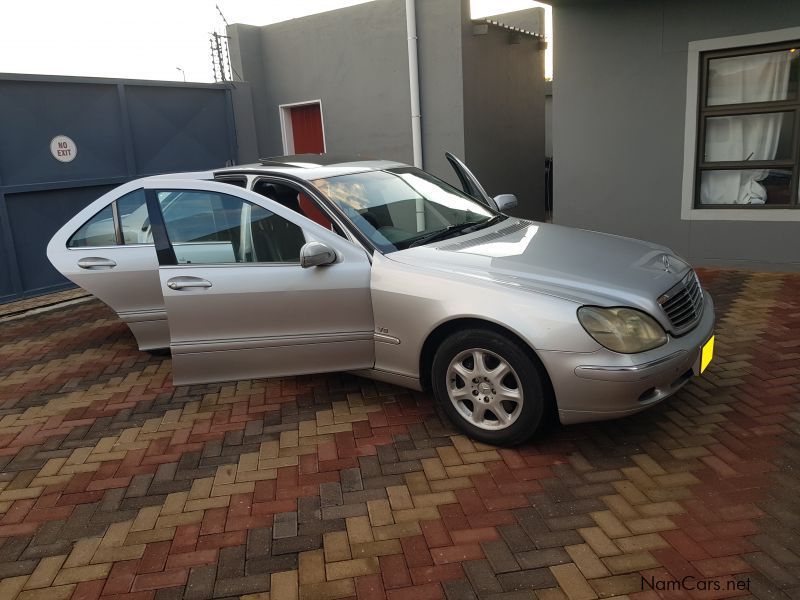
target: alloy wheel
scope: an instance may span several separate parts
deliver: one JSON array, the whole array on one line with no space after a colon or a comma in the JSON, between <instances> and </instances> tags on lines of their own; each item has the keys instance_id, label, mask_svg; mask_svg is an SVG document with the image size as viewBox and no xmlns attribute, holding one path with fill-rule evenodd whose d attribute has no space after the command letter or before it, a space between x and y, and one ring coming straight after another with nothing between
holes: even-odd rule
<instances>
[{"instance_id":1,"label":"alloy wheel","mask_svg":"<svg viewBox=\"0 0 800 600\"><path fill-rule=\"evenodd\" d=\"M447 390L450 400L460 416L473 425L485 430L498 430L507 428L516 421L521 412L523 404L523 392L520 380L516 372L508 362L496 353L484 349L474 348L463 351L456 355L450 363L447 372Z\"/></svg>"}]
</instances>

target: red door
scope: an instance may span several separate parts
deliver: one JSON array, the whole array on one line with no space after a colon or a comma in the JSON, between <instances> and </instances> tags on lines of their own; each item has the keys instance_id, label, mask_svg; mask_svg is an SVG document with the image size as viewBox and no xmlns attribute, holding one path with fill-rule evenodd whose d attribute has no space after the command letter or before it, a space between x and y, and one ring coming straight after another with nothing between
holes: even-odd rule
<instances>
[{"instance_id":1,"label":"red door","mask_svg":"<svg viewBox=\"0 0 800 600\"><path fill-rule=\"evenodd\" d=\"M295 154L314 153L325 153L320 104L310 104L291 108L291 114L292 134Z\"/></svg>"}]
</instances>

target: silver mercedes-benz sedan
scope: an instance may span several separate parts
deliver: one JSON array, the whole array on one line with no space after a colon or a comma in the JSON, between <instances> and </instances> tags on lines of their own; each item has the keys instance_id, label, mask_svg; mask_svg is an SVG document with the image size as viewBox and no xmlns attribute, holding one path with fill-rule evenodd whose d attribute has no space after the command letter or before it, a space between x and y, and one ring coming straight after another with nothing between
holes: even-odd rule
<instances>
[{"instance_id":1,"label":"silver mercedes-benz sedan","mask_svg":"<svg viewBox=\"0 0 800 600\"><path fill-rule=\"evenodd\" d=\"M463 189L458 189L419 169L395 162L339 159L324 154L284 157L213 171L149 177L126 183L96 200L67 223L49 242L48 258L61 273L109 305L131 329L141 350L171 349L174 383L185 384L338 371L345 371L419 390L429 389L452 420L472 438L495 444L516 444L530 437L553 414L564 424L626 416L664 400L705 369L713 354L714 307L690 266L665 247L621 237L524 220L502 214L517 201L511 194L490 198L472 173L455 157L448 155Z\"/></svg>"}]
</instances>

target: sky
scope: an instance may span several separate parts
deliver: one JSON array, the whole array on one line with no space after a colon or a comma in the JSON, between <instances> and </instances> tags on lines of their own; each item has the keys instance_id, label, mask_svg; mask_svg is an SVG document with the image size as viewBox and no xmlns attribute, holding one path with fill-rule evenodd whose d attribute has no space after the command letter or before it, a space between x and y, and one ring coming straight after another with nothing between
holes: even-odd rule
<instances>
[{"instance_id":1,"label":"sky","mask_svg":"<svg viewBox=\"0 0 800 600\"><path fill-rule=\"evenodd\" d=\"M0 0L0 72L151 79L202 82L213 81L210 56L209 33L215 29L223 33L224 25L215 5L219 5L228 22L264 25L372 0L137 0L130 2L107 0ZM471 0L473 18L541 5L530 0ZM552 74L551 8L547 7L547 36L551 44L546 57L548 77Z\"/></svg>"}]
</instances>

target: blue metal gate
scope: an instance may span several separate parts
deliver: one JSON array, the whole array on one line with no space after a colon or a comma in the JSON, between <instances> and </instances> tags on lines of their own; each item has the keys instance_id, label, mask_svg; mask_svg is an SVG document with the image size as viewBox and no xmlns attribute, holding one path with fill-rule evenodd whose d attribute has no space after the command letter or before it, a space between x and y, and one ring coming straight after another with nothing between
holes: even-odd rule
<instances>
[{"instance_id":1,"label":"blue metal gate","mask_svg":"<svg viewBox=\"0 0 800 600\"><path fill-rule=\"evenodd\" d=\"M53 269L45 255L46 246L53 233L77 211L113 187L136 177L168 172L204 170L238 162L231 89L225 85L22 75L0 75L0 303L61 289L71 285ZM77 149L73 161L61 162L51 154L51 141L60 134L71 139Z\"/></svg>"}]
</instances>

